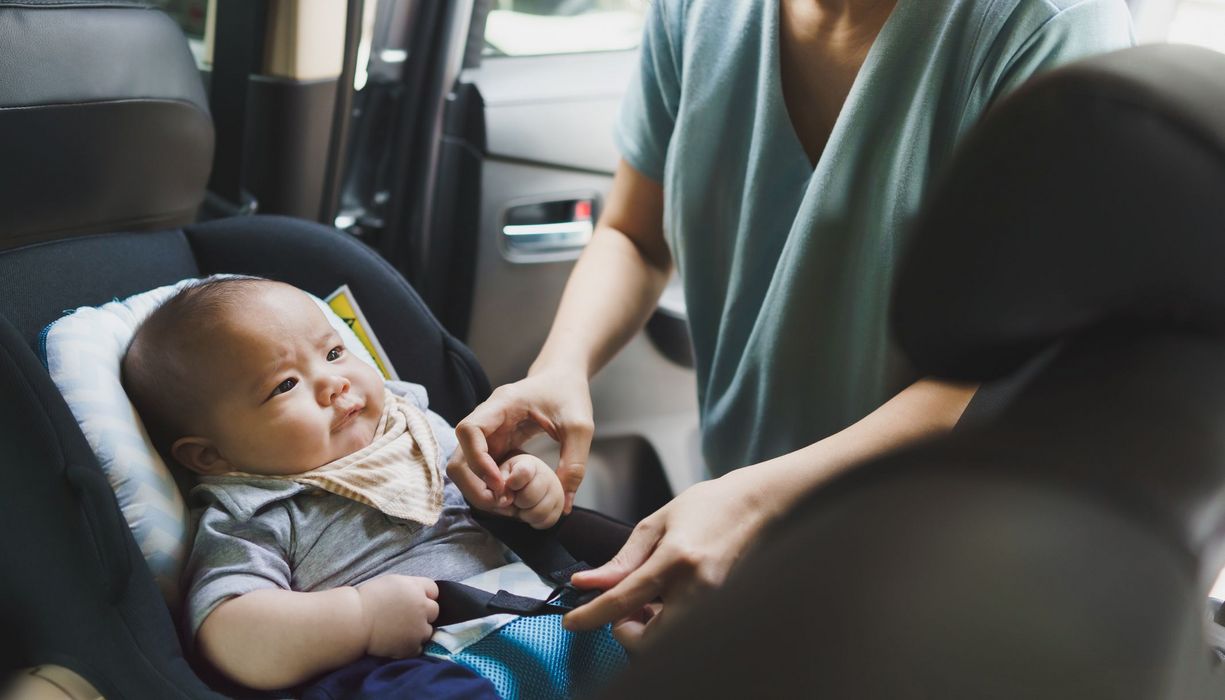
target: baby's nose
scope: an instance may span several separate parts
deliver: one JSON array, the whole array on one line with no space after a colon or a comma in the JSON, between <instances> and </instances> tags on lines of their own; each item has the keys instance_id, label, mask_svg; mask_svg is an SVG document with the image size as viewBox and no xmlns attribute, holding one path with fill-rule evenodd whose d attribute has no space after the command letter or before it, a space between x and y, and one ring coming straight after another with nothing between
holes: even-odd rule
<instances>
[{"instance_id":1,"label":"baby's nose","mask_svg":"<svg viewBox=\"0 0 1225 700\"><path fill-rule=\"evenodd\" d=\"M319 402L325 405L329 405L335 401L339 396L349 391L351 384L347 378L339 376L328 376L321 382L319 392Z\"/></svg>"}]
</instances>

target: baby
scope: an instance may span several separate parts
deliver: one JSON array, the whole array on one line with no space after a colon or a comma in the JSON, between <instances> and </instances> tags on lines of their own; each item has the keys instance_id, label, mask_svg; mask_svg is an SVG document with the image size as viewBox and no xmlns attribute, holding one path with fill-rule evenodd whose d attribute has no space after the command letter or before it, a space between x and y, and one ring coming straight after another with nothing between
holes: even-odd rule
<instances>
[{"instance_id":1,"label":"baby","mask_svg":"<svg viewBox=\"0 0 1225 700\"><path fill-rule=\"evenodd\" d=\"M367 656L403 658L420 654L438 611L436 579L459 580L508 563L507 549L472 520L466 502L442 470L457 445L451 427L428 409L422 387L383 380L378 372L349 351L313 299L290 285L253 278L227 278L185 288L157 310L138 329L121 365L124 384L158 449L201 477L190 498L200 513L195 540L185 573L187 621L202 655L232 680L259 690L288 687ZM541 460L520 454L502 465L515 499L508 509L536 528L550 527L560 516L564 498L558 477Z\"/></svg>"}]
</instances>

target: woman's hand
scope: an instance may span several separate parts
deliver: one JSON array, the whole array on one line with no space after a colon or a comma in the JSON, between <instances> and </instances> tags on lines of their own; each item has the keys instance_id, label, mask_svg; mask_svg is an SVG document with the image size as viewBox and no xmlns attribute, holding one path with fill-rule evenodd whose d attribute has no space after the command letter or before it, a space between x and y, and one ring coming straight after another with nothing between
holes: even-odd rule
<instances>
[{"instance_id":1,"label":"woman's hand","mask_svg":"<svg viewBox=\"0 0 1225 700\"><path fill-rule=\"evenodd\" d=\"M551 369L534 373L520 381L500 387L457 426L456 431L463 457L457 454L448 469L449 475L472 504L480 509L496 512L511 505L514 495L508 491L499 463L529 439L543 431L560 444L560 462L556 470L564 495L564 513L569 513L573 504L574 495L582 481L593 434L592 407L588 377L584 371Z\"/></svg>"},{"instance_id":2,"label":"woman's hand","mask_svg":"<svg viewBox=\"0 0 1225 700\"><path fill-rule=\"evenodd\" d=\"M563 622L568 629L589 630L614 621L614 635L629 649L637 645L644 633L655 628L668 610L674 616L678 605L684 605L702 592L720 585L770 517L758 488L751 483L751 474L741 471L692 486L654 514L640 522L618 554L603 567L575 574L571 580L577 587L607 590L593 601L567 614ZM654 603L658 600L664 602L662 608Z\"/></svg>"},{"instance_id":3,"label":"woman's hand","mask_svg":"<svg viewBox=\"0 0 1225 700\"><path fill-rule=\"evenodd\" d=\"M853 425L818 442L764 462L738 469L716 480L696 484L639 524L622 550L605 567L573 575L575 586L607 590L600 597L566 615L565 625L572 629L591 629L615 620L614 633L623 644L630 648L667 613L674 616L677 604L685 605L694 594L720 584L766 523L793 507L803 495L856 464L928 437L945 433L956 424L977 386L921 379ZM664 601L664 609L644 607L658 599Z\"/></svg>"}]
</instances>

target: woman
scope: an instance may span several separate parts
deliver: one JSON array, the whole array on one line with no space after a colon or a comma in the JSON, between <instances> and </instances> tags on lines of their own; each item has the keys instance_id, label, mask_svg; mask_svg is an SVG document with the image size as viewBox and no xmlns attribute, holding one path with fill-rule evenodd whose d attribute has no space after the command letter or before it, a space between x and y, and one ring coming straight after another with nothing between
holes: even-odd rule
<instances>
[{"instance_id":1,"label":"woman","mask_svg":"<svg viewBox=\"0 0 1225 700\"><path fill-rule=\"evenodd\" d=\"M975 389L912 376L891 348L886 319L890 282L909 218L955 145L992 102L1041 70L1081 57L1131 44L1130 21L1122 0L655 0L646 25L640 74L626 96L616 136L622 159L596 232L569 280L550 335L526 379L500 388L457 428L468 467L451 471L478 507L503 494L496 461L540 429L560 441L567 512L580 482L593 431L589 380L646 322L675 264L684 283L695 353L705 459L718 478L690 488L641 523L613 562L573 578L579 585L608 591L567 617L566 625L585 629L613 620L622 643L636 644L661 599L673 610L696 590L719 584L762 527L814 487L854 463L954 425Z\"/></svg>"}]
</instances>

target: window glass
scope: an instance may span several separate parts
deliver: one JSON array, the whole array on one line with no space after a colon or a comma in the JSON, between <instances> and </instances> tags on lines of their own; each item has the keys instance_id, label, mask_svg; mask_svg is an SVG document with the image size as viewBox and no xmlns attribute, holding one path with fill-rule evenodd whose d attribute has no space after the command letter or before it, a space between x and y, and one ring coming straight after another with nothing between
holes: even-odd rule
<instances>
[{"instance_id":1,"label":"window glass","mask_svg":"<svg viewBox=\"0 0 1225 700\"><path fill-rule=\"evenodd\" d=\"M496 0L486 22L484 55L489 56L522 56L624 50L630 50L639 46L648 0Z\"/></svg>"},{"instance_id":2,"label":"window glass","mask_svg":"<svg viewBox=\"0 0 1225 700\"><path fill-rule=\"evenodd\" d=\"M217 0L149 0L150 4L164 11L182 28L198 66L203 68L211 63L211 56L206 46L206 37L211 7Z\"/></svg>"},{"instance_id":3,"label":"window glass","mask_svg":"<svg viewBox=\"0 0 1225 700\"><path fill-rule=\"evenodd\" d=\"M1225 0L1181 0L1175 8L1169 28L1168 40L1172 42L1195 44L1225 52Z\"/></svg>"}]
</instances>

